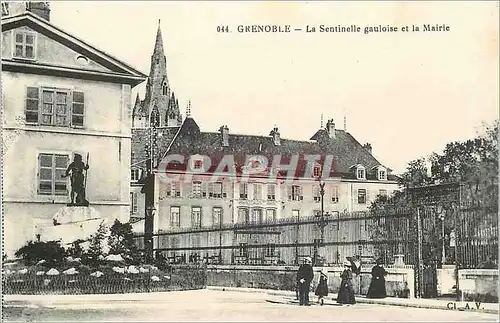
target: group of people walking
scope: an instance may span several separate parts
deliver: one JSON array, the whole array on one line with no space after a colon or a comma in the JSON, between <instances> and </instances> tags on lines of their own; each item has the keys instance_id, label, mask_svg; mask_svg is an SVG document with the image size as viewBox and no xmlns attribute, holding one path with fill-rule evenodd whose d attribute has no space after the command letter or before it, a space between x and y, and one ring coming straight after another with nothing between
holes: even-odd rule
<instances>
[{"instance_id":1,"label":"group of people walking","mask_svg":"<svg viewBox=\"0 0 500 323\"><path fill-rule=\"evenodd\" d=\"M336 301L340 304L346 304L348 305L356 303L352 280L355 275L359 275L361 271L361 266L355 262L352 258L348 257L344 264L344 269L340 276L341 282ZM312 258L306 257L303 264L299 268L297 274L297 297L301 306L310 306L309 297L310 288L314 275L312 265ZM382 298L386 297L385 277L387 273L383 266L383 261L379 258L371 272L371 281L366 298ZM318 303L324 305L324 297L328 296L328 277L326 267L320 273L318 284L315 291L315 295L318 296Z\"/></svg>"}]
</instances>

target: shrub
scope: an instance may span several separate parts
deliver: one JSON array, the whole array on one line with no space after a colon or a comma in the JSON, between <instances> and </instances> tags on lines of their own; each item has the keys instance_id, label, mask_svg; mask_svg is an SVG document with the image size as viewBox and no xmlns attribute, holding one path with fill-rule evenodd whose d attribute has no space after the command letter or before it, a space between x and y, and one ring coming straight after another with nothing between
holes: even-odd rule
<instances>
[{"instance_id":1,"label":"shrub","mask_svg":"<svg viewBox=\"0 0 500 323\"><path fill-rule=\"evenodd\" d=\"M20 257L26 265L33 265L37 264L40 260L45 260L45 266L58 266L62 265L67 254L65 250L58 241L40 242L29 241L26 245L20 248L15 254L16 257Z\"/></svg>"}]
</instances>

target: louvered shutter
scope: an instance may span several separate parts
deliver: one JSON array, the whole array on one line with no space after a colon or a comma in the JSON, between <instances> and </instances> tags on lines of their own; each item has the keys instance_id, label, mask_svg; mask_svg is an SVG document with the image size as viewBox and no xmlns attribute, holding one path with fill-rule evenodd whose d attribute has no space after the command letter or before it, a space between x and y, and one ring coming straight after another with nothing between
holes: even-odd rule
<instances>
[{"instance_id":1,"label":"louvered shutter","mask_svg":"<svg viewBox=\"0 0 500 323\"><path fill-rule=\"evenodd\" d=\"M84 103L84 93L79 91L73 91L72 96L71 118L71 125L74 127L83 127L84 125L84 110L85 112Z\"/></svg>"},{"instance_id":2,"label":"louvered shutter","mask_svg":"<svg viewBox=\"0 0 500 323\"><path fill-rule=\"evenodd\" d=\"M40 94L39 92L39 88L35 87L28 87L27 89L26 98L25 117L26 123L30 123L37 124L39 123L39 108L40 102L39 98Z\"/></svg>"}]
</instances>

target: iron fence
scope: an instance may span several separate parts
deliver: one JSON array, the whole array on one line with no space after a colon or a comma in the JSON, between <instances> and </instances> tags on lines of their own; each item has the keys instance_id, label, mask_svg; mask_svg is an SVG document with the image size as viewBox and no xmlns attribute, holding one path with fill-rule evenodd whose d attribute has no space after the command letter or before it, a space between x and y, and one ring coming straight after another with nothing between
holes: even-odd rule
<instances>
[{"instance_id":1,"label":"iron fence","mask_svg":"<svg viewBox=\"0 0 500 323\"><path fill-rule=\"evenodd\" d=\"M131 293L154 292L180 290L201 289L206 286L207 274L205 266L190 266L182 266L172 267L167 271L160 271L153 273L139 273L139 274L108 272L99 277L92 276L88 273L80 273L73 275L38 275L33 271L23 274L15 273L17 274L4 275L3 286L3 294L28 294L32 295L59 294L71 295L84 294L108 294Z\"/></svg>"}]
</instances>

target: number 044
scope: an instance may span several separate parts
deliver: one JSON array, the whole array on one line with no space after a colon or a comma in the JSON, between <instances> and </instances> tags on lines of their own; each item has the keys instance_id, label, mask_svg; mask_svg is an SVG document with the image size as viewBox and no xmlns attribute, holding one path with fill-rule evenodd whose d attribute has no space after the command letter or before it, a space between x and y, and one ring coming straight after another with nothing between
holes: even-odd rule
<instances>
[{"instance_id":1,"label":"number 044","mask_svg":"<svg viewBox=\"0 0 500 323\"><path fill-rule=\"evenodd\" d=\"M217 32L229 32L229 28L228 26L224 26L222 25L223 26L218 26L217 28Z\"/></svg>"}]
</instances>

